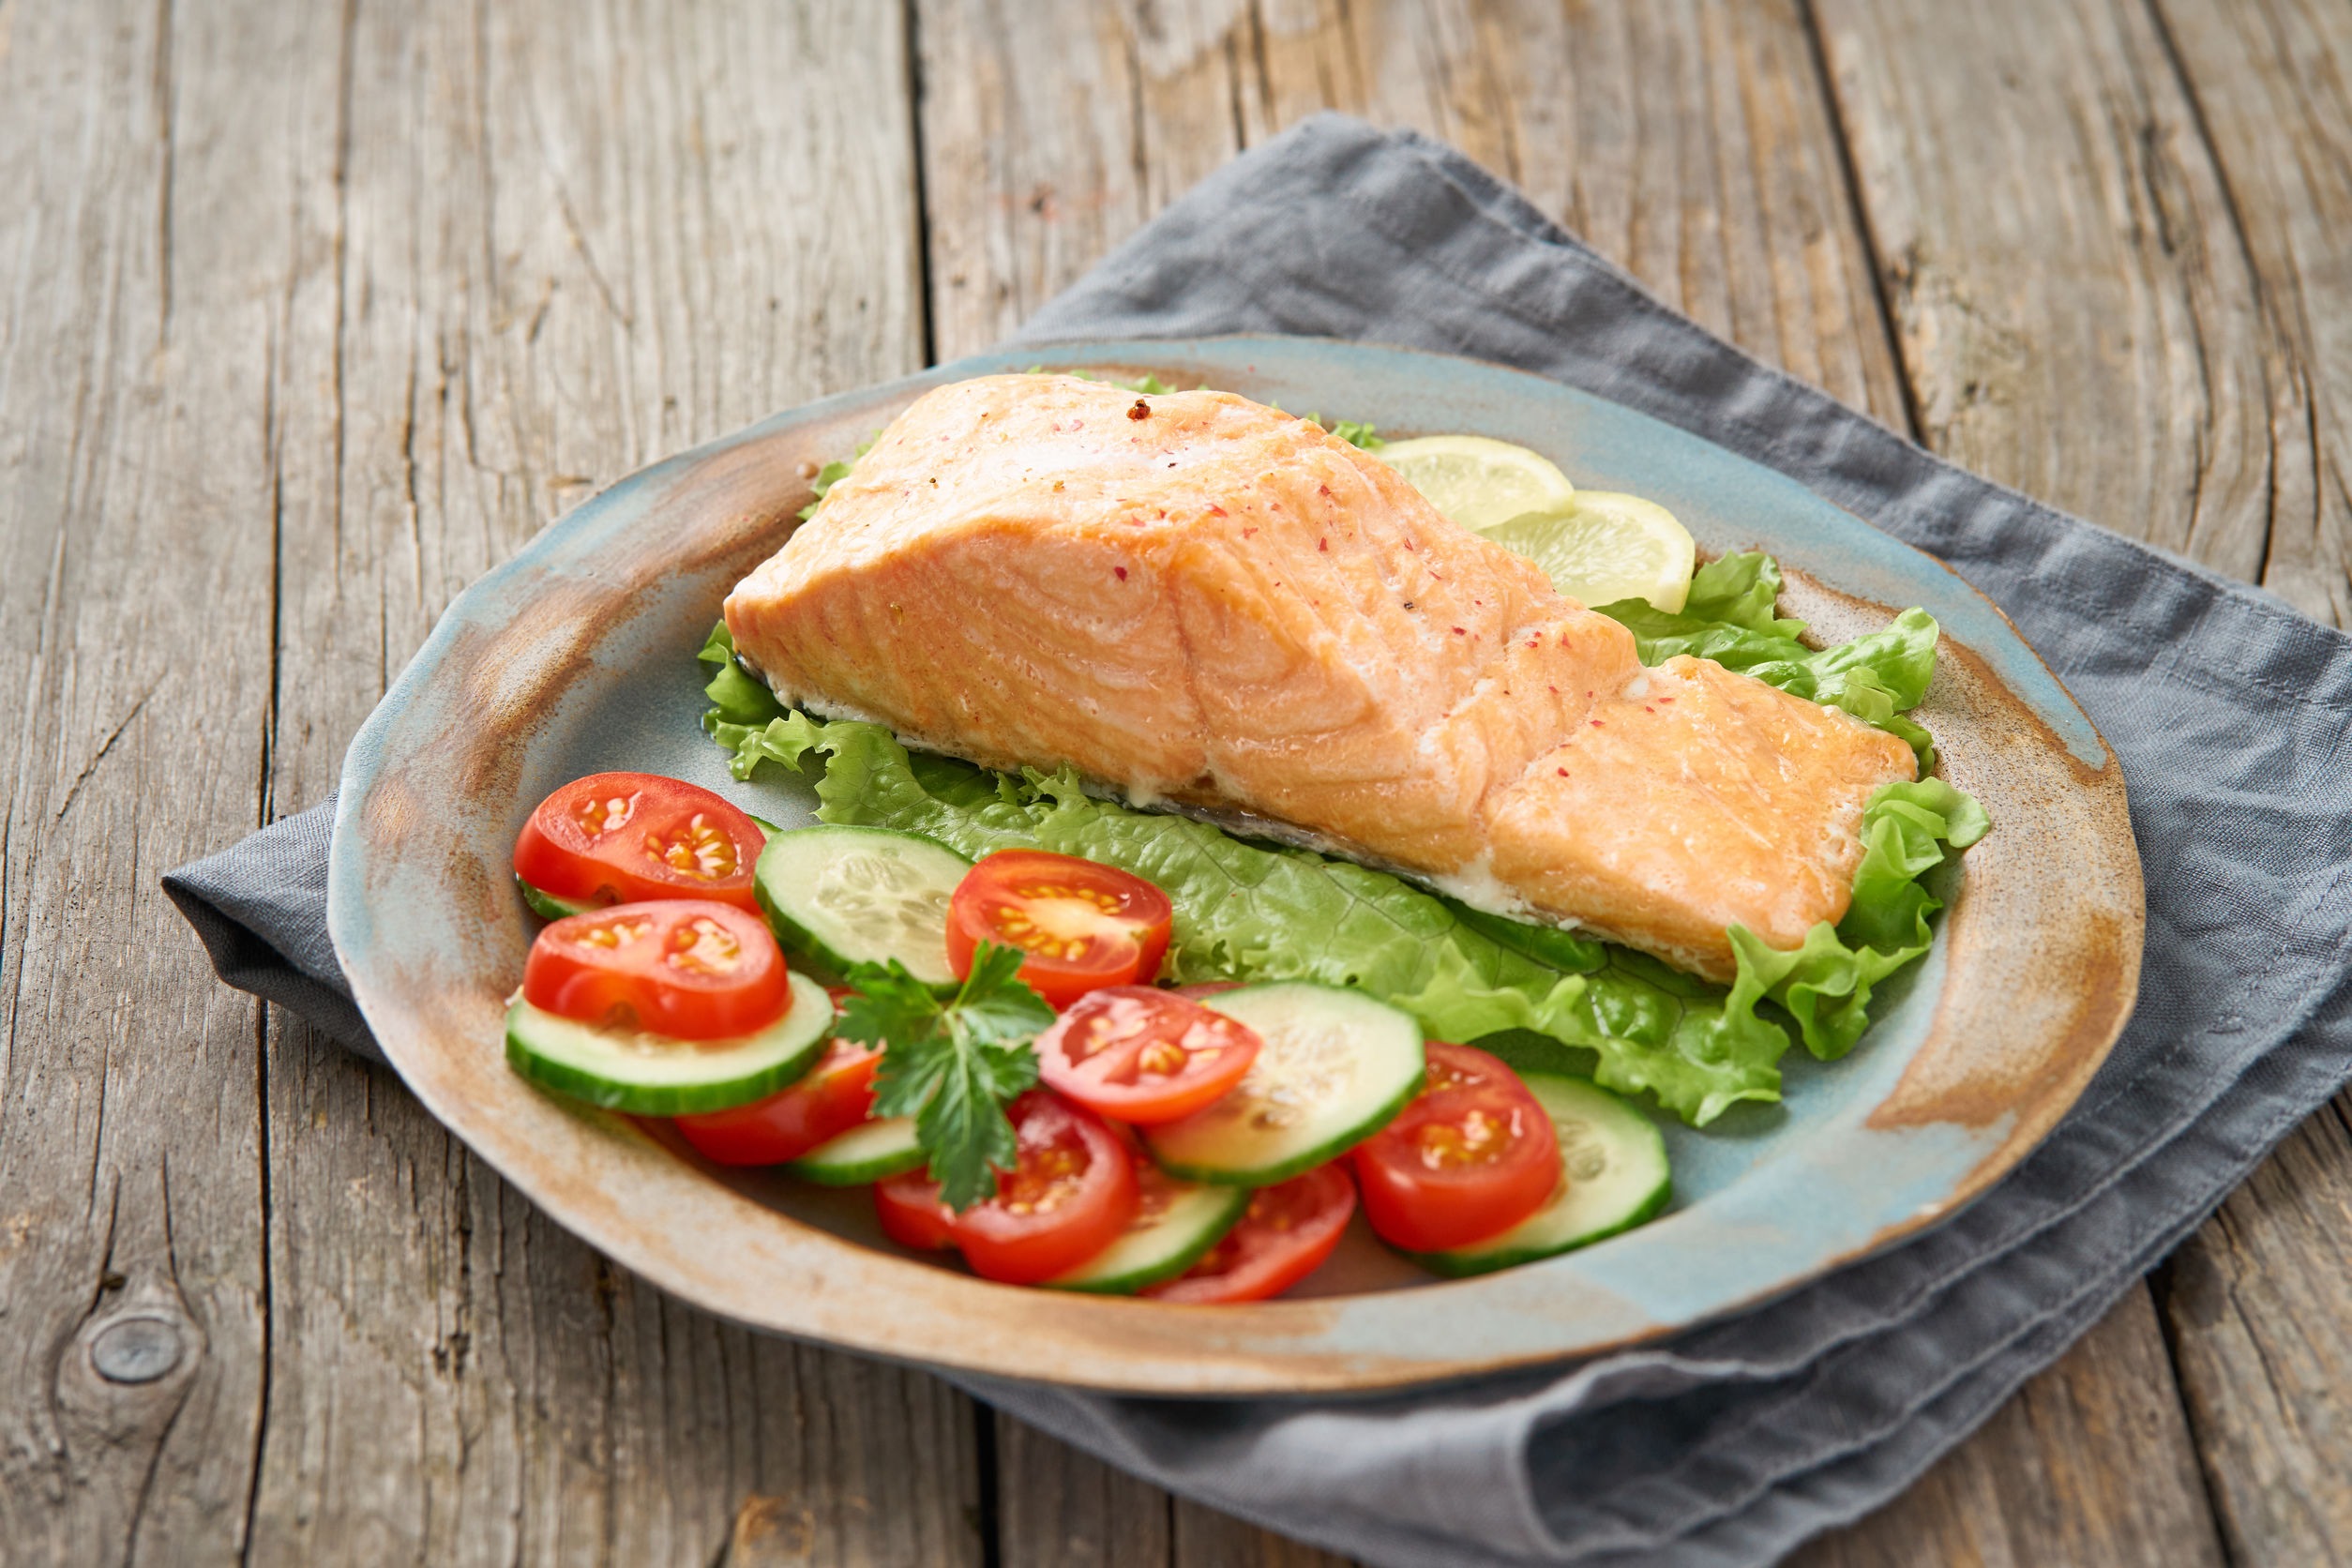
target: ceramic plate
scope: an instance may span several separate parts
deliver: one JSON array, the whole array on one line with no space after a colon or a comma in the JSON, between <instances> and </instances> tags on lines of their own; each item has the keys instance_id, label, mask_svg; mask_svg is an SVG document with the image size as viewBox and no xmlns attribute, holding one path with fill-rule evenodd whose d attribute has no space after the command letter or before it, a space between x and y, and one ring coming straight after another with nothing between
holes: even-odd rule
<instances>
[{"instance_id":1,"label":"ceramic plate","mask_svg":"<svg viewBox=\"0 0 2352 1568\"><path fill-rule=\"evenodd\" d=\"M2118 764L2081 711L1999 612L1946 568L1772 472L1657 421L1542 379L1470 361L1318 339L1090 342L985 356L795 411L634 475L576 510L461 596L352 745L343 774L331 871L330 929L360 1005L390 1061L433 1113L557 1220L631 1270L698 1305L764 1329L908 1361L1107 1388L1194 1395L1375 1388L1597 1351L1662 1334L1775 1294L1951 1214L2024 1156L2074 1100L2118 1035L2135 992L2144 906ZM1788 570L1788 609L1840 640L1916 603L1940 619L1945 642L1924 711L1951 780L1984 801L1996 829L1968 854L1932 953L1889 988L1877 1023L1849 1058L1826 1068L1793 1050L1782 1106L1738 1108L1704 1134L1668 1125L1678 1198L1665 1218L1585 1250L1470 1281L1437 1282L1395 1261L1360 1233L1298 1298L1238 1307L1184 1307L1001 1287L894 1249L873 1229L867 1199L705 1166L666 1134L537 1092L505 1067L500 1020L535 928L510 880L510 847L530 808L559 782L606 768L666 773L704 784L787 827L811 821L812 797L783 783L735 784L700 730L698 649L728 589L787 536L816 463L847 455L928 386L1038 363L1226 387L1281 406L1373 421L1389 435L1475 431L1545 451L1581 486L1642 493L1672 509L1709 551L1762 546Z\"/></svg>"}]
</instances>

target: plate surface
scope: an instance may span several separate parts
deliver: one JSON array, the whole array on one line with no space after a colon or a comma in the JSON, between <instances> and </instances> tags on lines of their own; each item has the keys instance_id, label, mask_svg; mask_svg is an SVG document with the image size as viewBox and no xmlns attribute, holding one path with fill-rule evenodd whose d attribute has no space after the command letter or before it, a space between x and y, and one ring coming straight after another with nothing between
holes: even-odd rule
<instances>
[{"instance_id":1,"label":"plate surface","mask_svg":"<svg viewBox=\"0 0 2352 1568\"><path fill-rule=\"evenodd\" d=\"M2119 767L2084 715L1998 611L1946 568L1772 472L1666 425L1540 378L1467 360L1317 339L1091 342L984 356L793 412L635 474L570 514L461 595L351 746L342 778L330 878L330 930L363 1012L393 1064L433 1113L554 1218L626 1266L690 1302L754 1326L893 1358L1094 1387L1202 1395L1378 1388L1593 1352L1667 1333L1775 1294L1953 1212L2021 1158L2075 1100L2118 1033L2136 990L2144 902ZM511 843L533 805L563 780L611 767L667 773L705 784L787 827L811 820L807 792L771 780L737 785L699 729L700 645L727 590L786 537L817 463L845 456L930 385L1039 363L1224 387L1286 407L1373 421L1391 435L1474 430L1545 451L1581 486L1645 494L1674 511L1709 552L1762 546L1785 564L1789 609L1835 639L1881 624L1892 609L1922 604L1943 624L1938 672L1921 716L1937 737L1947 776L1985 802L1995 830L1967 855L1932 953L1888 988L1878 1021L1849 1058L1825 1068L1792 1051L1783 1106L1737 1108L1704 1134L1668 1124L1678 1199L1666 1217L1590 1249L1474 1280L1432 1282L1356 1235L1306 1297L1238 1307L1184 1307L1000 1287L889 1247L863 1199L702 1165L669 1134L537 1093L505 1066L500 1019L535 929L510 881Z\"/></svg>"}]
</instances>

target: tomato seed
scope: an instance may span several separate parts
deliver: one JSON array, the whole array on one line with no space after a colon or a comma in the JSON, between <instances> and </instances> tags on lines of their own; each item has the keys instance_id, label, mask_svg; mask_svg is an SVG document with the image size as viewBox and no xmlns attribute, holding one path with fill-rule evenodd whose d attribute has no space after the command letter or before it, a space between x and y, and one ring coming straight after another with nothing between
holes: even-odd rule
<instances>
[{"instance_id":1,"label":"tomato seed","mask_svg":"<svg viewBox=\"0 0 2352 1568\"><path fill-rule=\"evenodd\" d=\"M574 803L570 813L575 823L592 841L624 826L633 815L640 796L636 792L624 796L615 796L605 799L584 798Z\"/></svg>"},{"instance_id":2,"label":"tomato seed","mask_svg":"<svg viewBox=\"0 0 2352 1568\"><path fill-rule=\"evenodd\" d=\"M671 934L671 950L664 957L669 966L688 972L714 975L727 974L742 967L745 957L741 942L722 924L707 916L699 916Z\"/></svg>"}]
</instances>

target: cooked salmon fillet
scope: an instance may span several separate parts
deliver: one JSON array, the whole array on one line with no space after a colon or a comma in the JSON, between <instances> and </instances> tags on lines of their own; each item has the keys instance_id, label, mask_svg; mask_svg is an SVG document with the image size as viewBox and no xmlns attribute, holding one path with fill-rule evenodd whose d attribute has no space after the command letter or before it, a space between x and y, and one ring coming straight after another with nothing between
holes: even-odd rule
<instances>
[{"instance_id":1,"label":"cooked salmon fillet","mask_svg":"<svg viewBox=\"0 0 2352 1568\"><path fill-rule=\"evenodd\" d=\"M822 715L877 719L912 744L1000 768L1069 764L1142 805L1176 804L1276 820L1349 855L1415 874L1477 906L1592 930L1715 979L1733 971L1726 927L1740 923L1780 948L1844 913L1861 851L1856 824L1873 789L1915 775L1908 746L1847 716L1702 660L1681 657L1645 671L1627 629L1558 594L1532 564L1450 522L1387 466L1305 421L1230 394L1204 391L1147 397L1069 377L1008 374L935 388L899 415L785 546L729 596L724 613L740 656L786 701Z\"/></svg>"}]
</instances>

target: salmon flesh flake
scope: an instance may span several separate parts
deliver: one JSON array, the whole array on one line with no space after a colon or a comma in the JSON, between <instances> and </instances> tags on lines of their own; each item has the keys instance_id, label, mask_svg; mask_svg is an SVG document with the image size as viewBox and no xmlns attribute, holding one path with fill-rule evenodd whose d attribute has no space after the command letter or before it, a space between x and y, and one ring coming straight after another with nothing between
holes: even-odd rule
<instances>
[{"instance_id":1,"label":"salmon flesh flake","mask_svg":"<svg viewBox=\"0 0 2352 1568\"><path fill-rule=\"evenodd\" d=\"M1644 669L1630 631L1554 591L1536 565L1446 520L1388 466L1304 420L1227 392L1142 396L1068 376L987 376L933 389L897 417L790 541L731 593L724 613L740 656L789 705L884 723L909 744L1004 770L1068 764L1136 803L1270 818L1340 853L1405 872L1490 912L1589 930L1719 981L1732 974L1731 925L1786 949L1845 912L1860 854L1859 816L1877 786L1916 776L1908 746L1849 716L1692 656Z\"/></svg>"}]
</instances>

